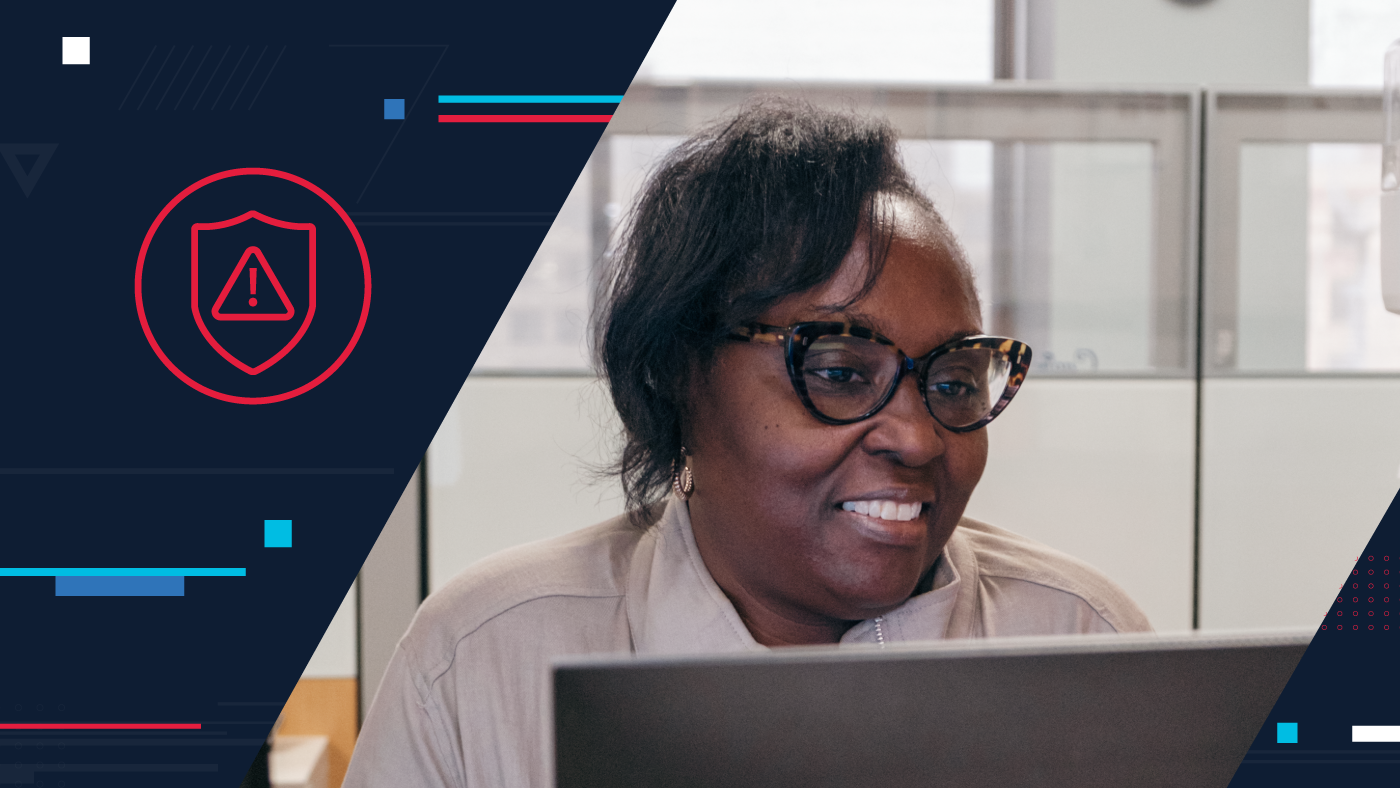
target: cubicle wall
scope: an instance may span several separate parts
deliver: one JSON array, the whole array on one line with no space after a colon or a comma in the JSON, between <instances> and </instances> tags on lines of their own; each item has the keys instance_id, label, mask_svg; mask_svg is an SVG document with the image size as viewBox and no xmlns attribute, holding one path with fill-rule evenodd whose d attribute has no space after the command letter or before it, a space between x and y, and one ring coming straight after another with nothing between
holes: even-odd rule
<instances>
[{"instance_id":1,"label":"cubicle wall","mask_svg":"<svg viewBox=\"0 0 1400 788\"><path fill-rule=\"evenodd\" d=\"M1380 97L1378 91L1218 91L1207 93L1205 209L1201 489L1201 626L1211 628L1317 624L1397 490L1400 448L1400 317L1386 312L1381 302L1379 271Z\"/></svg>"},{"instance_id":2,"label":"cubicle wall","mask_svg":"<svg viewBox=\"0 0 1400 788\"><path fill-rule=\"evenodd\" d=\"M1377 93L1321 91L1271 92L998 86L808 87L807 100L885 115L900 130L906 162L958 233L977 273L986 329L1025 337L1037 350L1037 364L1013 406L990 428L991 456L968 513L1031 536L1094 563L1129 590L1160 630L1314 625L1400 483L1400 319L1379 309L1375 219L1378 182L1379 97ZM791 92L789 85L632 86L429 450L421 513L427 588L436 589L472 562L503 548L583 527L622 511L617 485L599 475L616 440L615 415L588 365L585 326L596 263L649 167L685 134L760 92Z\"/></svg>"}]
</instances>

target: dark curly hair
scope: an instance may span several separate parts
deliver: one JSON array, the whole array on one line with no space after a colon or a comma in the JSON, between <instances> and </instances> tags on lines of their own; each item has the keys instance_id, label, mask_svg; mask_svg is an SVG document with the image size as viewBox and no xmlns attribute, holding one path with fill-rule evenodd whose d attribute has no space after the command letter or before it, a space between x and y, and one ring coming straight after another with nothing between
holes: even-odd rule
<instances>
[{"instance_id":1,"label":"dark curly hair","mask_svg":"<svg viewBox=\"0 0 1400 788\"><path fill-rule=\"evenodd\" d=\"M624 429L622 454L610 471L620 477L628 506L639 524L647 519L644 511L664 496L681 451L689 376L707 367L733 327L754 320L780 298L821 285L832 277L859 236L869 239L871 267L859 299L878 278L889 241L888 196L907 199L928 211L940 233L956 248L956 243L928 199L919 192L899 159L896 132L882 120L818 108L803 102L769 98L749 103L733 116L712 124L680 145L656 167L623 226L600 287L593 318L595 365L608 385Z\"/></svg>"}]
</instances>

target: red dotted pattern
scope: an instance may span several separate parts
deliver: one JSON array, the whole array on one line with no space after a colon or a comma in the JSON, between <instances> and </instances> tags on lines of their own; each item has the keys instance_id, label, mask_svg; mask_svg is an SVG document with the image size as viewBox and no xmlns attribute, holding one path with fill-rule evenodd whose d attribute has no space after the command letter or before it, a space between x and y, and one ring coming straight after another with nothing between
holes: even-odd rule
<instances>
[{"instance_id":1,"label":"red dotted pattern","mask_svg":"<svg viewBox=\"0 0 1400 788\"><path fill-rule=\"evenodd\" d=\"M1391 621L1391 579L1400 580L1400 576L1392 576L1390 555L1357 557L1350 579L1339 586L1339 596L1321 627L1322 631L1334 633L1349 632L1390 632L1392 624L1400 624L1400 619Z\"/></svg>"}]
</instances>

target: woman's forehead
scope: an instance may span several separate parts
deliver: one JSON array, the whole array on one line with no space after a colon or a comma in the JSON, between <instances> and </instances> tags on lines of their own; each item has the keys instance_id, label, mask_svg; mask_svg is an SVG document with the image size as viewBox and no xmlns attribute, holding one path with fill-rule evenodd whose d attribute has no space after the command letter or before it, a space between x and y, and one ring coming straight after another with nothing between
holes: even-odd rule
<instances>
[{"instance_id":1,"label":"woman's forehead","mask_svg":"<svg viewBox=\"0 0 1400 788\"><path fill-rule=\"evenodd\" d=\"M839 320L861 324L896 340L921 345L932 338L940 342L958 336L980 332L980 311L970 274L959 249L939 223L921 208L901 199L875 229L877 236L888 233L880 275L867 291L872 245L870 235L860 233L835 276L826 283L783 299L763 315L763 320L785 325L806 320Z\"/></svg>"},{"instance_id":2,"label":"woman's forehead","mask_svg":"<svg viewBox=\"0 0 1400 788\"><path fill-rule=\"evenodd\" d=\"M908 198L899 196L880 197L878 210L872 221L878 232L886 233L907 243L945 246L950 239L944 225L932 210Z\"/></svg>"},{"instance_id":3,"label":"woman's forehead","mask_svg":"<svg viewBox=\"0 0 1400 788\"><path fill-rule=\"evenodd\" d=\"M858 234L839 271L829 283L854 294L863 290L869 273L872 253L885 255L884 264L888 266L890 254L916 254L925 265L942 267L950 264L956 274L966 277L968 270L962 259L962 251L954 238L932 210L903 197L882 197L877 204L877 210L869 225Z\"/></svg>"}]
</instances>

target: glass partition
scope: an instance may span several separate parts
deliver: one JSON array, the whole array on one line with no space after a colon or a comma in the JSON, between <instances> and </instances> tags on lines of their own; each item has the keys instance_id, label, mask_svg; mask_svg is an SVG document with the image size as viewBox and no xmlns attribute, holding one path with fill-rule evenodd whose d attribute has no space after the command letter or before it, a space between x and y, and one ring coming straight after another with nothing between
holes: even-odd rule
<instances>
[{"instance_id":1,"label":"glass partition","mask_svg":"<svg viewBox=\"0 0 1400 788\"><path fill-rule=\"evenodd\" d=\"M473 368L473 373L537 374L586 372L589 368L586 336L593 267L593 231L591 225L591 164L586 167L568 196Z\"/></svg>"},{"instance_id":2,"label":"glass partition","mask_svg":"<svg viewBox=\"0 0 1400 788\"><path fill-rule=\"evenodd\" d=\"M1381 178L1381 112L1377 91L1313 91L1266 93L1213 92L1208 100L1208 126L1204 278L1205 374L1212 376L1251 375L1277 376L1400 372L1400 316L1386 313L1381 296L1379 245Z\"/></svg>"},{"instance_id":3,"label":"glass partition","mask_svg":"<svg viewBox=\"0 0 1400 788\"><path fill-rule=\"evenodd\" d=\"M1400 317L1385 311L1381 297L1379 245L1381 156L1379 144L1245 142L1240 148L1237 324L1238 328L1237 371L1251 373L1400 372Z\"/></svg>"},{"instance_id":4,"label":"glass partition","mask_svg":"<svg viewBox=\"0 0 1400 788\"><path fill-rule=\"evenodd\" d=\"M1150 142L1058 142L1005 144L1013 176L1020 174L1022 191L998 198L1004 210L1016 213L1005 223L1007 232L998 232L999 252L993 261L994 275L992 330L1022 337L1037 350L1034 369L1037 374L1074 375L1101 373L1150 374L1157 370L1152 356L1156 296L1154 277L1154 240L1155 150ZM1003 205L1020 197L1020 205Z\"/></svg>"},{"instance_id":5,"label":"glass partition","mask_svg":"<svg viewBox=\"0 0 1400 788\"><path fill-rule=\"evenodd\" d=\"M1380 196L1381 146L1377 144L1347 144L1317 143L1309 145L1308 302L1307 367L1309 371L1400 371L1400 316L1386 312L1381 295L1380 262Z\"/></svg>"}]
</instances>

